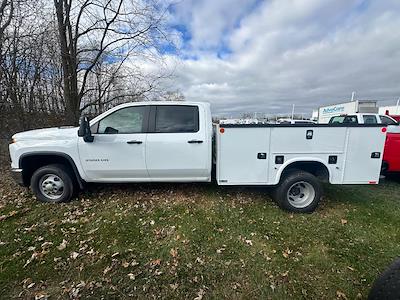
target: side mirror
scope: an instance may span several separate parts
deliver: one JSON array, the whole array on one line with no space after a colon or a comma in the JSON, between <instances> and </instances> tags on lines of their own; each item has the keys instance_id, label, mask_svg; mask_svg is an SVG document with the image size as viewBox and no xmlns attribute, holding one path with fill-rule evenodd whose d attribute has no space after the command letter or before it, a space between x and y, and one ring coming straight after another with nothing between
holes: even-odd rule
<instances>
[{"instance_id":1,"label":"side mirror","mask_svg":"<svg viewBox=\"0 0 400 300\"><path fill-rule=\"evenodd\" d=\"M83 116L82 116L79 121L79 125L78 134L79 137L83 137L83 140L86 142L93 142L94 140L94 138L91 133L89 121L87 117Z\"/></svg>"}]
</instances>

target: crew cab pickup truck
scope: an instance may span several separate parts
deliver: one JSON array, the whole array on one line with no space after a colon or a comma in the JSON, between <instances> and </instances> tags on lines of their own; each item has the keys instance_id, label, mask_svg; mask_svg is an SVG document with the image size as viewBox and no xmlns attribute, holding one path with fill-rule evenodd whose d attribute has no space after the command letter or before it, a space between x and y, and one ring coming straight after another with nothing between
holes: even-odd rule
<instances>
[{"instance_id":1,"label":"crew cab pickup truck","mask_svg":"<svg viewBox=\"0 0 400 300\"><path fill-rule=\"evenodd\" d=\"M355 113L353 114L333 116L329 121L329 124L334 124L338 123L345 124L355 124L353 123L362 124L384 124L388 126L397 126L399 125L397 121L393 118L391 117L392 116L369 113Z\"/></svg>"},{"instance_id":2,"label":"crew cab pickup truck","mask_svg":"<svg viewBox=\"0 0 400 300\"><path fill-rule=\"evenodd\" d=\"M81 118L79 128L54 128L34 130L15 134L9 147L12 172L19 183L25 186L30 186L38 199L47 202L60 202L69 200L88 182L210 182L212 178L212 168L216 168L216 182L220 185L274 185L273 197L281 208L294 212L313 212L322 197L322 181L334 184L378 184L386 131L382 124L248 124L217 124L213 127L209 104L192 102L144 102L119 105L89 121L86 117Z\"/></svg>"}]
</instances>

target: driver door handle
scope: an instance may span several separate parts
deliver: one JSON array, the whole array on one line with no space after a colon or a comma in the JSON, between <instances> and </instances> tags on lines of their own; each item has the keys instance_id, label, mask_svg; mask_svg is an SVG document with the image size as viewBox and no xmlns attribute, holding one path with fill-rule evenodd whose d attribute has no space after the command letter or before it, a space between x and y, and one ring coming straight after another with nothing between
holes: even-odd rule
<instances>
[{"instance_id":1,"label":"driver door handle","mask_svg":"<svg viewBox=\"0 0 400 300\"><path fill-rule=\"evenodd\" d=\"M134 140L130 140L132 141L127 141L127 144L142 144L142 141Z\"/></svg>"},{"instance_id":2,"label":"driver door handle","mask_svg":"<svg viewBox=\"0 0 400 300\"><path fill-rule=\"evenodd\" d=\"M196 143L199 144L204 142L201 140L189 140L188 143Z\"/></svg>"}]
</instances>

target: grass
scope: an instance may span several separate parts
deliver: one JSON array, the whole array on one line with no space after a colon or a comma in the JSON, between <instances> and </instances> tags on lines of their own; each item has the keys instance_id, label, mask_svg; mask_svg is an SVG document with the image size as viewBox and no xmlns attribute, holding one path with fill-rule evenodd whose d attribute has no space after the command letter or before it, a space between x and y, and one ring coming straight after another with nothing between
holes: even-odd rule
<instances>
[{"instance_id":1,"label":"grass","mask_svg":"<svg viewBox=\"0 0 400 300\"><path fill-rule=\"evenodd\" d=\"M260 188L224 188L211 185L178 184L164 185L92 185L71 203L53 205L40 203L25 189L17 187L9 177L4 164L0 176L0 288L3 298L25 298L40 297L53 299L76 298L129 298L254 299L269 299L294 298L299 299L366 298L372 283L379 273L400 254L400 185L395 181L384 181L380 186L325 186L325 198L316 212L309 215L294 215L281 211L268 197L267 190Z\"/></svg>"}]
</instances>

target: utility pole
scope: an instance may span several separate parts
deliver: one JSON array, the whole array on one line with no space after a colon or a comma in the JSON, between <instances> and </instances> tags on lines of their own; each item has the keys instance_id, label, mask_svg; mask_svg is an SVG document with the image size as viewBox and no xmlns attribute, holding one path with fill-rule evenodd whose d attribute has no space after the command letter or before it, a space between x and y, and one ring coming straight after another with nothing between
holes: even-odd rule
<instances>
[{"instance_id":1,"label":"utility pole","mask_svg":"<svg viewBox=\"0 0 400 300\"><path fill-rule=\"evenodd\" d=\"M295 104L292 105L292 111L291 118L293 121L294 117Z\"/></svg>"}]
</instances>

